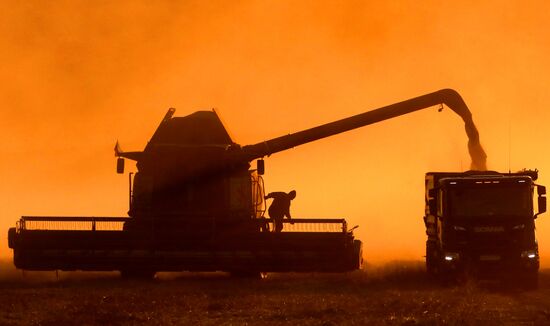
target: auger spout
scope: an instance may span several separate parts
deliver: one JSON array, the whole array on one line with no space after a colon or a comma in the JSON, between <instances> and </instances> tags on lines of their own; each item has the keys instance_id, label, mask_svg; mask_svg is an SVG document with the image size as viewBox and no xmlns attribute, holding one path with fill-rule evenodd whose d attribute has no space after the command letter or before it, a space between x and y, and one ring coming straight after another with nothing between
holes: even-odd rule
<instances>
[{"instance_id":1,"label":"auger spout","mask_svg":"<svg viewBox=\"0 0 550 326\"><path fill-rule=\"evenodd\" d=\"M275 138L255 144L242 147L243 153L248 161L292 148L293 147L351 130L410 113L436 105L445 104L462 118L465 123L465 128L469 139L468 144L469 151L472 158L471 168L474 170L486 170L486 155L480 143L478 130L473 122L471 113L461 96L455 90L449 89L443 89L438 91L393 104L336 121L291 134Z\"/></svg>"}]
</instances>

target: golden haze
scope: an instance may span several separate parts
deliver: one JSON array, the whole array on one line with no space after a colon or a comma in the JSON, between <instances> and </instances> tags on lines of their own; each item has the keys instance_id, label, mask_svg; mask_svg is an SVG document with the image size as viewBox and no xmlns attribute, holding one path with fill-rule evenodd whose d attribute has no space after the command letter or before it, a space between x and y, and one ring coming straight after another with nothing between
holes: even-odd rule
<instances>
[{"instance_id":1,"label":"golden haze","mask_svg":"<svg viewBox=\"0 0 550 326\"><path fill-rule=\"evenodd\" d=\"M142 150L169 106L177 107L179 116L216 106L239 144L249 144L321 124L450 86L460 92L471 110L487 154L489 168L502 171L535 168L541 169L541 184L550 185L550 157L546 129L550 119L547 87L550 83L550 41L549 4L545 2L476 2L446 3L438 1L323 2L321 1L187 1L182 3L137 1L103 2L97 3L66 1L52 3L2 2L0 18L2 74L0 93L0 131L2 138L0 228L0 256L12 256L6 245L7 230L22 215L125 215L127 207L127 176L116 175L112 147L118 138L125 150ZM292 207L294 217L346 217L351 225L361 225L355 234L364 241L367 260L422 259L425 239L423 221L423 178L426 171L452 171L469 169L467 140L461 119L448 109L438 113L436 107L295 148L267 158L267 191L298 189L298 196ZM550 217L544 214L537 222L543 265L550 265Z\"/></svg>"}]
</instances>

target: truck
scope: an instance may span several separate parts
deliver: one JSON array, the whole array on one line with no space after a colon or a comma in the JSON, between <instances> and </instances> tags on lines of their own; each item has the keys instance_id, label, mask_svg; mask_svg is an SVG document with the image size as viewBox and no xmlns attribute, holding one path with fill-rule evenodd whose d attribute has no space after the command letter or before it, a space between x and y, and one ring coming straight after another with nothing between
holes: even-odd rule
<instances>
[{"instance_id":1,"label":"truck","mask_svg":"<svg viewBox=\"0 0 550 326\"><path fill-rule=\"evenodd\" d=\"M460 95L452 89L443 89L438 91L308 129L242 147L232 139L216 111L199 111L183 117L174 117L175 109L169 109L143 151L123 151L117 142L115 153L117 160L117 172L124 173L125 160L136 161L137 173L129 173L129 217L57 216L23 216L8 232L8 244L13 251L14 263L17 268L28 270L63 270L120 271L123 276L149 278L159 271L224 271L243 276L261 276L268 272L342 272L360 269L362 262L362 242L354 237L344 218L296 218L285 220L283 232L272 232L273 221L265 216L264 157L327 137L430 107L445 104L464 119L471 152L478 153L478 166L484 166L484 153L479 143L479 135L473 122L471 113Z\"/></svg>"},{"instance_id":2,"label":"truck","mask_svg":"<svg viewBox=\"0 0 550 326\"><path fill-rule=\"evenodd\" d=\"M425 176L425 208L424 223L426 227L426 266L428 273L443 280L449 281L466 276L472 276L482 279L498 279L512 281L527 288L536 288L538 284L539 256L538 245L535 232L535 221L539 215L546 211L546 191L545 186L534 184L538 177L538 170L525 170L515 173L501 173L492 171L442 172L428 172ZM536 188L538 210L535 214L534 193Z\"/></svg>"}]
</instances>

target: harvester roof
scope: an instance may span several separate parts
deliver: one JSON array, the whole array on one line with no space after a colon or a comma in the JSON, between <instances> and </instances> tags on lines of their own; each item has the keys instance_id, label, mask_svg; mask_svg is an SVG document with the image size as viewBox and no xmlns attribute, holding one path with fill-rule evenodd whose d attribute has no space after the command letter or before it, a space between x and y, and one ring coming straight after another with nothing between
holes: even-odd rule
<instances>
[{"instance_id":1,"label":"harvester roof","mask_svg":"<svg viewBox=\"0 0 550 326\"><path fill-rule=\"evenodd\" d=\"M231 137L218 115L215 111L198 111L184 117L173 117L163 121L159 126L148 145L178 145L182 146L221 145L229 145L234 143Z\"/></svg>"}]
</instances>

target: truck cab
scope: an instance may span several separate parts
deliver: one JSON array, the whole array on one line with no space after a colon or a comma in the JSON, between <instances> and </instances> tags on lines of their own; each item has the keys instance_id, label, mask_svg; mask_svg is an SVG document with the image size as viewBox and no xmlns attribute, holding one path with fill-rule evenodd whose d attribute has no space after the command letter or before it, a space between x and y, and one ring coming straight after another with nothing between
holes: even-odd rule
<instances>
[{"instance_id":1,"label":"truck cab","mask_svg":"<svg viewBox=\"0 0 550 326\"><path fill-rule=\"evenodd\" d=\"M529 287L536 287L538 281L539 259L538 246L535 233L535 220L538 215L546 211L546 191L544 186L534 184L539 172L530 170L516 173L501 173L490 171L471 171L462 173L442 172L430 172L426 174L426 204L424 220L427 235L426 250L426 263L428 273L446 278L458 276L465 273L471 273L482 278L493 278L503 276L510 276ZM537 192L537 204L534 203L535 187Z\"/></svg>"}]
</instances>

